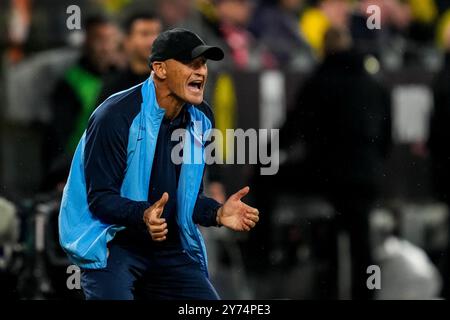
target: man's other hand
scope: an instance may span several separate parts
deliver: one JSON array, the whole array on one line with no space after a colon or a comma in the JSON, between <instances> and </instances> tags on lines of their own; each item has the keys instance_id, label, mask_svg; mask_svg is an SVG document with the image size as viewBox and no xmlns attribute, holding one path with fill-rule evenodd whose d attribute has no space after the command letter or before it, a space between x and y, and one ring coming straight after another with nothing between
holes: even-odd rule
<instances>
[{"instance_id":1,"label":"man's other hand","mask_svg":"<svg viewBox=\"0 0 450 320\"><path fill-rule=\"evenodd\" d=\"M217 213L217 220L218 224L229 228L235 231L248 231L254 227L259 220L259 210L248 205L240 200L249 192L250 188L248 186L243 188L231 196L229 198L222 207L220 207Z\"/></svg>"},{"instance_id":2,"label":"man's other hand","mask_svg":"<svg viewBox=\"0 0 450 320\"><path fill-rule=\"evenodd\" d=\"M166 236L168 232L167 224L164 218L161 218L162 212L163 214L164 207L168 201L169 197L168 193L164 192L161 198L151 206L145 210L143 218L146 225L153 240L160 242L166 240Z\"/></svg>"}]
</instances>

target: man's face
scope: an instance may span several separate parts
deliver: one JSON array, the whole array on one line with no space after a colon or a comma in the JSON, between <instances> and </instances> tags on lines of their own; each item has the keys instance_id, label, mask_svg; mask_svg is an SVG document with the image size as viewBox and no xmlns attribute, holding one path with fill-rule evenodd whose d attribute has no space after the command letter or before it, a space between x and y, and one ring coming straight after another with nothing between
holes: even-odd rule
<instances>
[{"instance_id":1,"label":"man's face","mask_svg":"<svg viewBox=\"0 0 450 320\"><path fill-rule=\"evenodd\" d=\"M181 100L194 105L199 105L203 100L204 90L207 78L208 70L207 71L206 59L203 57L199 57L185 64L173 59L165 60L166 67L167 83L169 88L172 93Z\"/></svg>"},{"instance_id":2,"label":"man's face","mask_svg":"<svg viewBox=\"0 0 450 320\"><path fill-rule=\"evenodd\" d=\"M154 41L161 31L162 27L160 21L156 19L139 19L134 22L129 34L126 40L126 46L127 50L132 57L146 62L151 53L151 48Z\"/></svg>"},{"instance_id":3,"label":"man's face","mask_svg":"<svg viewBox=\"0 0 450 320\"><path fill-rule=\"evenodd\" d=\"M96 26L87 34L86 43L88 53L92 60L100 69L106 68L112 64L114 64L114 61L111 61L117 54L120 42L120 35L119 31L115 25L111 24L103 24Z\"/></svg>"},{"instance_id":4,"label":"man's face","mask_svg":"<svg viewBox=\"0 0 450 320\"><path fill-rule=\"evenodd\" d=\"M216 6L217 13L219 18L222 22L236 26L246 26L248 23L251 17L253 9L253 3L249 0L219 0Z\"/></svg>"},{"instance_id":5,"label":"man's face","mask_svg":"<svg viewBox=\"0 0 450 320\"><path fill-rule=\"evenodd\" d=\"M339 27L344 28L348 25L348 21L351 7L349 0L325 0L321 2L320 7L321 9L329 19L331 25L335 27Z\"/></svg>"}]
</instances>

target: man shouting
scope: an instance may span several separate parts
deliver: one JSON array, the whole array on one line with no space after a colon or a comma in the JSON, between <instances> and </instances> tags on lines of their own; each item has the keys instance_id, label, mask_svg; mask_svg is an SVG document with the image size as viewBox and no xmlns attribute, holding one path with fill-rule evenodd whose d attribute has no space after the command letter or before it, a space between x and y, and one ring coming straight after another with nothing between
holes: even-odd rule
<instances>
[{"instance_id":1,"label":"man shouting","mask_svg":"<svg viewBox=\"0 0 450 320\"><path fill-rule=\"evenodd\" d=\"M243 188L222 204L203 195L202 181L205 165L203 157L199 164L184 160L181 164L171 158L172 150L179 141L172 141L173 130L185 129L183 152L203 152L205 148L204 135L215 126L211 109L202 98L207 78L207 60L221 60L225 55L220 48L206 45L197 35L187 30L176 28L160 34L153 44L150 60L151 75L145 82L109 97L94 111L76 150L63 196L59 219L60 243L73 263L80 267L82 288L87 299L220 299L208 278L206 250L201 234L196 225L209 226L224 226L236 231L249 231L259 221L259 211L240 201L249 191L248 187Z\"/></svg>"}]
</instances>

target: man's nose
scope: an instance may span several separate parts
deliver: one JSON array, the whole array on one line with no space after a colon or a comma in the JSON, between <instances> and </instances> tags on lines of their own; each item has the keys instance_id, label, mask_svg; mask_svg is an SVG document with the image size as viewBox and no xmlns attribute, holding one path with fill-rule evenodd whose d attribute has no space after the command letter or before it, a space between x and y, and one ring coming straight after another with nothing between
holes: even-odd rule
<instances>
[{"instance_id":1,"label":"man's nose","mask_svg":"<svg viewBox=\"0 0 450 320\"><path fill-rule=\"evenodd\" d=\"M205 76L207 73L207 68L206 64L202 64L196 69L196 73L200 75Z\"/></svg>"}]
</instances>

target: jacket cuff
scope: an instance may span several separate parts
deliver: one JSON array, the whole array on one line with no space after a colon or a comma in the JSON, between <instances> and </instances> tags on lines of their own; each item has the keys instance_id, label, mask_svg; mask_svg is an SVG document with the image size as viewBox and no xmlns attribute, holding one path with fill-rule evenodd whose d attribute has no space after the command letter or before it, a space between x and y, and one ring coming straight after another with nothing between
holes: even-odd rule
<instances>
[{"instance_id":1,"label":"jacket cuff","mask_svg":"<svg viewBox=\"0 0 450 320\"><path fill-rule=\"evenodd\" d=\"M146 231L147 227L145 223L143 218L145 210L151 206L152 205L148 202L144 201L140 202L137 202L134 211L130 216L130 220L129 222L130 226L136 229Z\"/></svg>"},{"instance_id":2,"label":"jacket cuff","mask_svg":"<svg viewBox=\"0 0 450 320\"><path fill-rule=\"evenodd\" d=\"M214 226L218 226L216 218L218 209L223 205L213 199L204 197L198 199L195 208L193 218L195 223L207 227Z\"/></svg>"}]
</instances>

